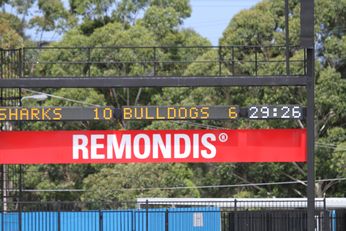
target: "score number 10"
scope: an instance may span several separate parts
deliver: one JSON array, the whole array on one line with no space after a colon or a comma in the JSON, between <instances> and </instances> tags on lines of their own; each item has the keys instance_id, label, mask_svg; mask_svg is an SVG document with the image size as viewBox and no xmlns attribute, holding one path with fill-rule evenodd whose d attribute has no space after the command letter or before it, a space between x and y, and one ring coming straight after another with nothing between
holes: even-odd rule
<instances>
[{"instance_id":1,"label":"score number 10","mask_svg":"<svg viewBox=\"0 0 346 231\"><path fill-rule=\"evenodd\" d=\"M299 106L291 105L278 105L276 106L270 105L266 106L252 106L248 108L248 118L251 119L302 119L303 115L303 108Z\"/></svg>"}]
</instances>

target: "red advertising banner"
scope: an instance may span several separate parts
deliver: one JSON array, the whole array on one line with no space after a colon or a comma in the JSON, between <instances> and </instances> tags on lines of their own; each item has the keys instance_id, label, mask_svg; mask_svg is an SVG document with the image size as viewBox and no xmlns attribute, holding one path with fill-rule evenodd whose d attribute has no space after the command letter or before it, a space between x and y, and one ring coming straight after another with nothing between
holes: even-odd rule
<instances>
[{"instance_id":1,"label":"red advertising banner","mask_svg":"<svg viewBox=\"0 0 346 231\"><path fill-rule=\"evenodd\" d=\"M143 130L121 131L26 131L0 132L0 164L54 164L77 163L131 163L196 162L306 162L306 129L259 129L257 130L159 130L147 131Z\"/></svg>"}]
</instances>

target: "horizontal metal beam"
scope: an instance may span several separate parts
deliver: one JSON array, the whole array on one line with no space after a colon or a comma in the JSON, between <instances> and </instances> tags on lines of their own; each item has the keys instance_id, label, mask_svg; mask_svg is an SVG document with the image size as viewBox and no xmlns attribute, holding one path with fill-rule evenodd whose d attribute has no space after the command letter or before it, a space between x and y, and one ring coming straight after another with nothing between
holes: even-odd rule
<instances>
[{"instance_id":1,"label":"horizontal metal beam","mask_svg":"<svg viewBox=\"0 0 346 231\"><path fill-rule=\"evenodd\" d=\"M307 76L262 76L258 77L248 76L226 76L224 77L106 77L80 78L76 77L60 78L61 77L51 78L31 78L5 79L0 79L0 88L42 88L46 87L53 88L81 88L85 87L104 88L140 87L204 87L237 86L305 86L307 83Z\"/></svg>"}]
</instances>

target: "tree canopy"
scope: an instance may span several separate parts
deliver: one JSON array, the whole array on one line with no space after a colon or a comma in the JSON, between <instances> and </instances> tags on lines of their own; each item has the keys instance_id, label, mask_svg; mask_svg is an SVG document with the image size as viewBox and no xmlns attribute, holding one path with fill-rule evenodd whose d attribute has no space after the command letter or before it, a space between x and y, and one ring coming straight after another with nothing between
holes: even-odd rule
<instances>
[{"instance_id":1,"label":"tree canopy","mask_svg":"<svg viewBox=\"0 0 346 231\"><path fill-rule=\"evenodd\" d=\"M82 193L32 193L26 197L44 200L110 200L114 201L129 200L143 196L178 197L285 197L305 196L306 165L301 163L264 163L258 164L226 163L222 164L207 163L203 164L169 164L67 165L27 166L25 187L32 189L82 189ZM36 44L25 33L25 29L34 28L40 33L51 31L62 34L62 40L49 42L49 47L65 47L150 46L210 46L210 41L191 29L183 27L183 21L191 15L192 10L188 0L121 0L117 1L103 0L47 0L8 0L0 2L3 10L0 14L0 48L15 48ZM316 116L316 179L345 178L346 152L346 37L344 27L346 23L346 0L316 0ZM45 89L41 90L56 96L73 99L90 105L108 105L118 107L125 105L236 105L247 106L253 104L306 104L306 92L300 87L198 87L194 88L84 89ZM219 41L221 46L238 45L269 46L283 45L285 41L284 0L264 0L251 8L241 11L230 21ZM23 129L33 130L72 129L201 129L210 126L217 128L270 128L305 127L304 123L293 121L259 121L237 120L238 121L152 122L130 122L126 123L94 122L25 123ZM126 72L132 76L151 75L152 63L145 66L129 62L135 59L153 59L153 53L145 49L121 50L111 53L103 49L92 49L90 56L95 60L124 60L130 63L124 67L100 64L80 67L84 74L110 76ZM218 51L214 49L195 50L158 48L156 55L163 60L192 60L188 65L168 64L160 67L159 71L169 71L190 76L205 74L215 75L219 70L218 64L203 62L218 59ZM75 75L81 72L71 65L40 65L40 61L58 60L63 61L85 59L88 50L50 49L37 54L29 54L32 59L39 61L31 66L30 73L35 76L46 75ZM249 74L278 74L285 73L285 51L274 48L260 48L256 54L260 60L273 61L268 64L259 66L257 71L250 64L255 52L242 50L236 53L237 72ZM300 29L300 0L290 0L290 60L302 60L305 54L298 49ZM316 181L316 196L346 196L346 185L344 181ZM79 103L51 98L42 105L73 106ZM294 181L298 183L289 185L245 186L250 183ZM292 62L290 72L297 74L305 73L301 62ZM243 187L224 188L217 185L245 184ZM231 68L222 68L222 75L233 75ZM29 17L31 10L36 7L39 13L34 17ZM15 14L6 11L8 5L15 9ZM206 189L198 188L203 185L216 186ZM224 56L230 58L230 51L225 51ZM183 189L164 189L184 186ZM33 103L25 102L26 107Z\"/></svg>"}]
</instances>

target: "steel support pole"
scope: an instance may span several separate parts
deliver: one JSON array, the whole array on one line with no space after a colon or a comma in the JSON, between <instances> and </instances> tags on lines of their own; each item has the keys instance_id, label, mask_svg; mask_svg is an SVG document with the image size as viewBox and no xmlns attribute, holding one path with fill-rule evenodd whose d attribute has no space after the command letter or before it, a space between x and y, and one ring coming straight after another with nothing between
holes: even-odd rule
<instances>
[{"instance_id":1,"label":"steel support pole","mask_svg":"<svg viewBox=\"0 0 346 231\"><path fill-rule=\"evenodd\" d=\"M165 231L169 231L169 212L168 208L166 208L165 215Z\"/></svg>"},{"instance_id":2,"label":"steel support pole","mask_svg":"<svg viewBox=\"0 0 346 231\"><path fill-rule=\"evenodd\" d=\"M19 176L18 185L19 189L18 196L18 230L21 231L22 231L22 199L22 191L23 171L23 165L19 165Z\"/></svg>"},{"instance_id":3,"label":"steel support pole","mask_svg":"<svg viewBox=\"0 0 346 231\"><path fill-rule=\"evenodd\" d=\"M323 225L323 231L331 231L331 230L329 226L329 214L327 210L326 200L326 196L324 194L323 203L323 217L322 215L323 221L322 219Z\"/></svg>"},{"instance_id":4,"label":"steel support pole","mask_svg":"<svg viewBox=\"0 0 346 231\"><path fill-rule=\"evenodd\" d=\"M307 49L307 69L308 73L307 96L307 155L307 188L308 210L308 231L314 231L315 229L314 212L315 214L315 168L314 164L315 164L314 156L315 136L314 113L315 109L314 108L314 89L315 85L314 68L314 49Z\"/></svg>"},{"instance_id":5,"label":"steel support pole","mask_svg":"<svg viewBox=\"0 0 346 231\"><path fill-rule=\"evenodd\" d=\"M285 44L286 48L285 53L286 71L286 75L289 76L290 74L290 59L289 61L290 52L289 47L290 49L289 31L289 0L285 0Z\"/></svg>"},{"instance_id":6,"label":"steel support pole","mask_svg":"<svg viewBox=\"0 0 346 231\"><path fill-rule=\"evenodd\" d=\"M315 96L315 66L314 31L314 0L301 0L301 35L300 39L301 47L306 49L306 59L307 83L306 87L307 93L307 112L306 116L307 130L307 209L307 231L315 231L315 162L314 156L315 138L315 131L314 116L315 110L314 106Z\"/></svg>"},{"instance_id":7,"label":"steel support pole","mask_svg":"<svg viewBox=\"0 0 346 231\"><path fill-rule=\"evenodd\" d=\"M58 203L58 212L57 217L58 215L57 220L57 231L61 231L61 205L60 201L56 202Z\"/></svg>"},{"instance_id":8,"label":"steel support pole","mask_svg":"<svg viewBox=\"0 0 346 231\"><path fill-rule=\"evenodd\" d=\"M148 200L146 200L145 215L145 231L149 231L149 207Z\"/></svg>"},{"instance_id":9,"label":"steel support pole","mask_svg":"<svg viewBox=\"0 0 346 231\"><path fill-rule=\"evenodd\" d=\"M234 199L234 221L233 228L234 226L234 231L238 231L238 221L237 206L237 199Z\"/></svg>"},{"instance_id":10,"label":"steel support pole","mask_svg":"<svg viewBox=\"0 0 346 231\"><path fill-rule=\"evenodd\" d=\"M2 167L2 187L3 185L2 192L2 210L3 212L7 212L7 207L8 191L8 183L7 176L8 166L4 164Z\"/></svg>"},{"instance_id":11,"label":"steel support pole","mask_svg":"<svg viewBox=\"0 0 346 231\"><path fill-rule=\"evenodd\" d=\"M101 210L99 210L99 231L103 231L103 211Z\"/></svg>"},{"instance_id":12,"label":"steel support pole","mask_svg":"<svg viewBox=\"0 0 346 231\"><path fill-rule=\"evenodd\" d=\"M315 158L314 154L315 142L315 126L314 122L315 106L315 55L314 42L311 47L307 49L307 74L308 78L307 83L307 152L308 156L307 161L307 186L308 208L308 231L315 231ZM308 0L310 4L309 3L310 20L312 20L312 25L314 25L314 0ZM310 35L313 42L314 40L314 30L312 26Z\"/></svg>"}]
</instances>

